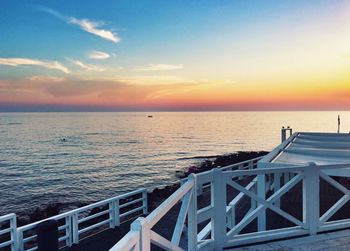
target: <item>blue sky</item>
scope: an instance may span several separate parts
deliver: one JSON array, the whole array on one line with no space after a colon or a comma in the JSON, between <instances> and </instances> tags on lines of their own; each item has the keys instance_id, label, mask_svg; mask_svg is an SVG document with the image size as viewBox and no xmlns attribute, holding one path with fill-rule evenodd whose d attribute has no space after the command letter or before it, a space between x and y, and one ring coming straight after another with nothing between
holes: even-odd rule
<instances>
[{"instance_id":1,"label":"blue sky","mask_svg":"<svg viewBox=\"0 0 350 251\"><path fill-rule=\"evenodd\" d=\"M346 55L350 50L345 45L348 41L349 4L346 0L276 1L227 0L223 1L160 1L142 0L120 1L18 1L1 0L0 7L0 90L5 96L13 95L13 99L4 100L2 104L35 105L56 104L84 106L83 96L95 92L94 102L86 102L86 106L105 105L118 107L122 104L138 107L141 103L122 102L121 97L109 98L108 102L99 101L97 97L112 85L103 83L116 81L116 88L132 86L131 90L123 92L145 101L142 105L153 107L171 105L161 100L153 100L147 103L151 98L167 96L176 103L191 108L193 101L179 97L181 93L191 96L200 90L202 97L195 105L209 106L205 101L206 90L214 88L217 93L223 89L235 93L239 91L247 92L270 83L272 89L277 83L282 83L284 89L292 88L291 83L286 80L286 76L304 75L305 66L291 65L291 60L309 63L312 74L327 67L332 58L326 57L321 59L324 64L318 65L321 60L314 55L338 53ZM67 98L54 96L50 98L51 93L43 93L52 87L47 85L51 82L60 82L60 93L68 94L70 87L74 94ZM337 61L337 74L343 73L347 63ZM95 82L94 88L82 88L83 81ZM236 100L225 97L227 106L234 108ZM336 80L339 86L343 86L346 76L342 75L343 81ZM35 91L40 99L36 104L33 99ZM332 49L326 46L331 43L335 44ZM150 86L148 91L144 90L144 85ZM298 80L296 86L304 84ZM295 55L303 59L294 59ZM315 44L320 47L315 50ZM315 80L313 75L309 78Z\"/></svg>"}]
</instances>

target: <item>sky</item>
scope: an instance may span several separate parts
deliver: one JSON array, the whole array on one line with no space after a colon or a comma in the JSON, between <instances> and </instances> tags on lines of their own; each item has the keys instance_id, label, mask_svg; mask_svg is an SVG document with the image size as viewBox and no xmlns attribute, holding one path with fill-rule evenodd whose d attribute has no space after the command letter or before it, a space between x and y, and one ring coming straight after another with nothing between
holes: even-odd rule
<instances>
[{"instance_id":1,"label":"sky","mask_svg":"<svg viewBox=\"0 0 350 251\"><path fill-rule=\"evenodd\" d=\"M192 111L271 110L350 110L350 1L344 0L264 0L172 0L84 1L78 0L38 1L0 0L0 111Z\"/></svg>"}]
</instances>

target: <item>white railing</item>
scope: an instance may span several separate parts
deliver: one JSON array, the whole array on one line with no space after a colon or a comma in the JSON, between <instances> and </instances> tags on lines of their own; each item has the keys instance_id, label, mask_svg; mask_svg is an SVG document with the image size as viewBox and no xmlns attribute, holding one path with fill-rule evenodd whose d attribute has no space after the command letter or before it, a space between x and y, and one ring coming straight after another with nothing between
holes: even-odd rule
<instances>
[{"instance_id":1,"label":"white railing","mask_svg":"<svg viewBox=\"0 0 350 251\"><path fill-rule=\"evenodd\" d=\"M222 167L217 167L220 169L224 171L243 170L253 169L257 168L257 162L265 156L261 156L255 158L244 161L226 166ZM204 183L202 184L197 184L197 195L201 195L203 192L208 191L208 190L210 187L210 183ZM185 183L188 179L189 178L185 178L180 181L180 183L181 185ZM206 171L208 172L203 172L198 175L206 175L204 174L211 171Z\"/></svg>"},{"instance_id":2,"label":"white railing","mask_svg":"<svg viewBox=\"0 0 350 251\"><path fill-rule=\"evenodd\" d=\"M261 156L259 157L258 157L241 162L226 166L219 168L220 169L223 171L227 171L242 170L253 169L257 167L257 162L265 156Z\"/></svg>"},{"instance_id":3,"label":"white railing","mask_svg":"<svg viewBox=\"0 0 350 251\"><path fill-rule=\"evenodd\" d=\"M340 170L344 168L350 168L350 164L345 164L317 166L313 163L303 166L262 168L230 171L231 168L214 169L203 173L190 175L188 181L184 184L159 207L146 218L140 218L132 224L131 231L111 249L112 251L127 250L133 250L146 251L150 250L150 243L154 243L167 250L184 250L178 244L183 231L187 215L187 233L188 243L187 250L218 250L265 241L269 241L305 235L313 235L327 231L341 229L350 227L350 216L346 215L341 218L335 216L344 205L350 201L350 189L329 175L332 169ZM182 204L171 242L154 232L151 228L181 199ZM320 192L320 184L321 180L342 192L343 196L325 210L320 210L320 198L322 199ZM295 191L300 191L292 196L300 201L299 208L295 205L291 207L282 202L288 195L287 193ZM201 202L201 197L197 197L198 187L209 186L207 199ZM278 217L278 222L272 222Z\"/></svg>"},{"instance_id":4,"label":"white railing","mask_svg":"<svg viewBox=\"0 0 350 251\"><path fill-rule=\"evenodd\" d=\"M1 223L8 221L9 227L5 229L0 229L0 242L4 236L10 234L10 239L0 244L0 248L11 245L11 251L32 251L37 250L37 235L36 231L38 224L47 220L56 220L58 224L59 243L60 247L69 246L73 244L78 244L80 239L102 230L109 228L115 228L124 222L135 218L143 214L147 214L148 209L147 202L147 189L139 189L134 191L101 201L70 211L33 223L17 228L16 223L16 215L12 214L0 217L0 226L5 224Z\"/></svg>"},{"instance_id":5,"label":"white railing","mask_svg":"<svg viewBox=\"0 0 350 251\"><path fill-rule=\"evenodd\" d=\"M16 219L16 215L14 214L7 214L9 215L0 216L0 250L3 248L9 248L12 250L17 250L17 238L16 225L17 227Z\"/></svg>"},{"instance_id":6,"label":"white railing","mask_svg":"<svg viewBox=\"0 0 350 251\"><path fill-rule=\"evenodd\" d=\"M253 170L224 172L218 169L211 171L212 174L196 175L197 184L211 182L211 202L209 206L197 210L197 225L206 221L210 222L197 234L198 250L219 250L226 248L289 237L305 235L312 235L326 231L342 229L350 226L350 218L331 220L333 216L350 200L350 190L327 174L327 170L334 169L349 168L350 164L319 166L312 163L306 166L257 169ZM344 194L340 199L321 215L319 215L320 209L320 180L323 180ZM302 207L300 211L289 208L281 208L280 199L298 185L302 190L301 197ZM273 220L266 217L268 209L286 221L286 226L281 223L274 225L274 229L266 227L266 221ZM250 201L250 205L241 216L242 219L238 219L236 210L244 205L239 202L244 198ZM272 176L275 184L270 187L266 185L265 179ZM237 191L232 200L228 199L229 193L228 188ZM259 179L264 182L259 192ZM246 186L241 182L240 177L244 177ZM257 223L254 231L252 225L253 221ZM262 222L258 220L261 216L265 217ZM282 175L288 172L288 176ZM246 229L250 224L250 229Z\"/></svg>"},{"instance_id":7,"label":"white railing","mask_svg":"<svg viewBox=\"0 0 350 251\"><path fill-rule=\"evenodd\" d=\"M188 218L188 233L195 233L197 228L195 216L196 200L195 182L193 174L191 175L186 183L184 184L158 207L145 218L140 217L131 224L131 231L114 246L109 250L114 251L121 251L138 250L149 251L151 247L151 243L166 250L174 250L179 251L184 249L180 247L180 242L184 227L186 218ZM151 229L159 222L159 220L163 217L181 200L181 206L175 226L171 240L168 240ZM188 236L188 250L195 250L195 243L191 241L196 236Z\"/></svg>"},{"instance_id":8,"label":"white railing","mask_svg":"<svg viewBox=\"0 0 350 251\"><path fill-rule=\"evenodd\" d=\"M262 197L258 190L258 183L259 175L272 175L277 173L286 172L286 168L273 168L271 169L260 169L241 171L232 171L224 172L218 169L212 171L212 174L205 177L197 177L198 185L202 182L211 182L211 187L212 199L210 205L202 209L198 210L198 224L205 221L209 221L210 227L206 227L201 230L198 235L198 249L205 250L220 250L226 247L231 247L239 245L254 243L258 241L264 241L298 234L302 235L307 233L307 231L301 231L305 228L305 224L292 215L285 212L277 206L277 202L280 198L283 195L304 178L302 174L297 175L266 199ZM281 228L270 232L265 229L262 232L258 227L255 232L249 231L249 234L242 231L250 224L257 219L260 213L265 211L269 209L280 215L296 225L303 228L298 233L299 228ZM239 203L245 200L251 201L243 214L241 211L242 218L238 219L236 209L244 207L244 203ZM228 189L230 188L236 192L232 198L232 200L227 197L229 196ZM264 194L270 189L264 184L263 190ZM202 231L206 231L205 236ZM246 186L242 180L245 180ZM207 238L210 234L211 238Z\"/></svg>"},{"instance_id":9,"label":"white railing","mask_svg":"<svg viewBox=\"0 0 350 251\"><path fill-rule=\"evenodd\" d=\"M198 218L202 217L202 213L200 211L196 214L197 208L197 196L210 189L211 185L209 180L203 179L200 184L196 184L198 175L202 177L210 177L212 170L196 175L191 174L188 178L181 180L182 186L147 217L138 219L131 224L131 231L126 235L110 250L113 251L138 250L150 250L150 244L153 243L161 247L166 250L183 250L184 247L178 246L185 227L186 216L187 218L187 237L188 241L187 250L197 250L198 239L207 237L210 233L211 224L208 224L201 233L197 235L197 226ZM152 227L180 201L182 201L181 207L178 216L177 220L171 240L168 240L152 230ZM257 168L257 162L263 157L259 157L220 168L223 170L245 170ZM192 188L197 187L197 189Z\"/></svg>"}]
</instances>

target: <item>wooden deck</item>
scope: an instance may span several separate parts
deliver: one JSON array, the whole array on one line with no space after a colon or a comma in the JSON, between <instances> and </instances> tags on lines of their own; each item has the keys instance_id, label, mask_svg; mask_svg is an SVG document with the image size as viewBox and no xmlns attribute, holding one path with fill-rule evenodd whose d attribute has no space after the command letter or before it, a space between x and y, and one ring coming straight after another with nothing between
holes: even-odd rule
<instances>
[{"instance_id":1,"label":"wooden deck","mask_svg":"<svg viewBox=\"0 0 350 251\"><path fill-rule=\"evenodd\" d=\"M314 236L310 236L290 239L286 240L271 242L263 244L256 245L237 248L229 249L229 251L288 251L337 251L345 251L350 250L350 229L321 234Z\"/></svg>"}]
</instances>

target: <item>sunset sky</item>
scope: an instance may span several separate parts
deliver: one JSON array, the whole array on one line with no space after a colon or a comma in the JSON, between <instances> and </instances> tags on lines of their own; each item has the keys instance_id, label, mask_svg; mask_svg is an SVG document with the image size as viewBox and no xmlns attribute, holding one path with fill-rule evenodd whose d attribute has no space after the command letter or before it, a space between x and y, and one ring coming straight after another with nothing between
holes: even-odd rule
<instances>
[{"instance_id":1,"label":"sunset sky","mask_svg":"<svg viewBox=\"0 0 350 251\"><path fill-rule=\"evenodd\" d=\"M236 0L166 1L162 0L92 1L30 1L0 0L0 111L90 111L197 110L350 110L350 1L326 0L286 0L282 1L270 0Z\"/></svg>"}]
</instances>

